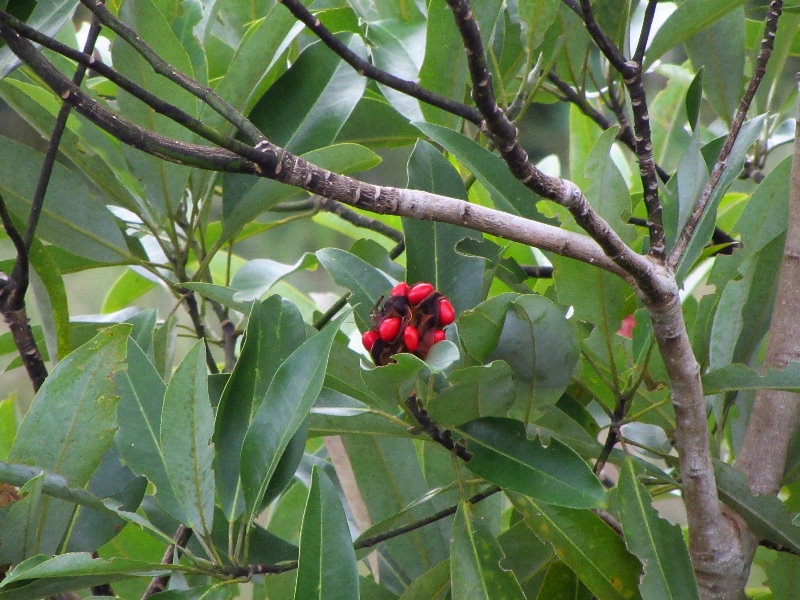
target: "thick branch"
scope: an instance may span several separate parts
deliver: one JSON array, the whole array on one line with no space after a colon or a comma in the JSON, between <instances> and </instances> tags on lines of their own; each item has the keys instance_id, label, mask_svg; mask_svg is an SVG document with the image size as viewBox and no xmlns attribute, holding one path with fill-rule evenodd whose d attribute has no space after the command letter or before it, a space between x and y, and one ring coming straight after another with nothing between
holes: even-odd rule
<instances>
[{"instance_id":1,"label":"thick branch","mask_svg":"<svg viewBox=\"0 0 800 600\"><path fill-rule=\"evenodd\" d=\"M200 168L257 175L277 180L355 207L383 214L393 214L456 224L587 262L624 277L626 272L606 256L600 246L589 238L551 226L455 199L414 190L375 186L322 169L266 141L255 148L241 144L240 153L171 139L137 126L112 112L71 83L28 42L6 25L0 23L0 34L12 50L55 92L85 117L124 143L166 160ZM568 191L578 190L572 183L554 180L560 187L569 184ZM634 257L642 259L626 248L622 249ZM600 218L600 227L611 228ZM584 197L577 192L578 200Z\"/></svg>"},{"instance_id":2,"label":"thick branch","mask_svg":"<svg viewBox=\"0 0 800 600\"><path fill-rule=\"evenodd\" d=\"M736 114L731 125L730 132L716 161L708 180L671 253L668 262L672 267L676 267L687 248L711 198L714 194L723 174L727 167L727 160L737 139L747 113L757 90L766 72L766 66L773 50L778 21L782 11L782 0L772 0L768 9L765 21L765 30L755 68L747 89L741 100Z\"/></svg>"},{"instance_id":3,"label":"thick branch","mask_svg":"<svg viewBox=\"0 0 800 600\"><path fill-rule=\"evenodd\" d=\"M745 474L754 494L776 494L780 486L784 471L789 443L796 428L800 403L800 395L779 390L762 390L757 392L746 434L736 466ZM800 311L800 107L799 103L791 177L788 225L775 303L772 315L763 367L782 369L790 362L800 360L800 320L796 319Z\"/></svg>"}]
</instances>

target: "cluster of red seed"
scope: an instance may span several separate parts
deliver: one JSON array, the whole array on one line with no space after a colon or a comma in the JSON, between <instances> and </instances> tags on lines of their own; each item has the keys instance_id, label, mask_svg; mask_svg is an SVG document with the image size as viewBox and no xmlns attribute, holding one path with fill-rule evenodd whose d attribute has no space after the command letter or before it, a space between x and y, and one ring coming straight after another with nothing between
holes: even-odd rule
<instances>
[{"instance_id":1,"label":"cluster of red seed","mask_svg":"<svg viewBox=\"0 0 800 600\"><path fill-rule=\"evenodd\" d=\"M362 334L362 343L370 353L376 365L385 365L392 362L391 356L401 352L408 352L424 359L432 346L446 337L442 328L454 322L455 314L452 304L429 283L418 283L412 286L403 282L392 288L390 297L371 314L376 326Z\"/></svg>"}]
</instances>

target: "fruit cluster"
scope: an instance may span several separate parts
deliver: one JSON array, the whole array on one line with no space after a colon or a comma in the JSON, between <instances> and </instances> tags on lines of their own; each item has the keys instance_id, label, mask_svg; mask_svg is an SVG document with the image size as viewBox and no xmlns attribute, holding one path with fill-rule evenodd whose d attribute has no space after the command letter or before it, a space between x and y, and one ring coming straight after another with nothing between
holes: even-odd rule
<instances>
[{"instance_id":1,"label":"fruit cluster","mask_svg":"<svg viewBox=\"0 0 800 600\"><path fill-rule=\"evenodd\" d=\"M376 365L386 365L393 361L392 355L403 352L412 353L424 359L433 345L446 337L443 328L454 322L455 314L452 304L429 283L422 282L411 286L403 282L393 288L388 299L380 306L380 300L371 315L376 326L362 334L362 343L370 353Z\"/></svg>"}]
</instances>

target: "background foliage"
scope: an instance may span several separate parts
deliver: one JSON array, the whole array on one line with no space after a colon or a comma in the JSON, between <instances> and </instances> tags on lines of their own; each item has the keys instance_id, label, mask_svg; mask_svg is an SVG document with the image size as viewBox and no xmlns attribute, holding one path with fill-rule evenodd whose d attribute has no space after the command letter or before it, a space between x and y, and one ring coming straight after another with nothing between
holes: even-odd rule
<instances>
[{"instance_id":1,"label":"background foliage","mask_svg":"<svg viewBox=\"0 0 800 600\"><path fill-rule=\"evenodd\" d=\"M0 480L8 483L0 512L0 564L13 565L0 584L0 600L51 596L63 592L140 599L153 581L169 586L155 598L360 598L372 599L697 598L700 594L682 532L681 491L669 378L647 313L628 282L591 265L457 225L360 211L267 178L180 165L130 147L73 112L69 115L29 249L31 330L50 373L31 401L12 332L0 335L6 367L0 413ZM106 5L172 67L217 93L276 145L335 173L460 199L579 233L583 231L564 207L538 199L510 173L485 134L471 121L358 74L277 1L225 2L138 0ZM800 54L797 6L786 6L766 74L703 218L676 270L687 328L702 374L719 495L768 545L756 554L747 594L755 598L793 598L799 583L800 535L794 521L800 453L792 440L781 497L754 495L734 468L757 388L800 389L795 367L758 378L786 235L794 115L791 73ZM515 116L523 143L543 172L575 181L598 214L637 252L649 251L642 183L631 143L631 109L620 74L603 57L572 4L553 0L483 0L473 5L499 104ZM667 250L672 249L707 181L755 64L766 10L759 2L641 2L598 0L593 5L598 24L626 55L635 52L643 22L653 19L644 61L654 159L660 170ZM444 0L303 2L343 47L385 71L467 105L472 85L459 31ZM12 229L24 232L37 194L44 152L63 102L6 44L0 50L0 98L25 126L0 135L0 191L7 211L0 272L19 275ZM425 361L404 353L391 365L375 368L359 345L376 303L400 281L428 281L451 300L458 318ZM96 52L118 74L225 136L237 129L210 105L156 72L120 32L104 26ZM203 140L97 69L81 83L86 94L130 122L170 138L197 143ZM89 11L63 0L1 4L30 27L73 48L83 48ZM446 430L469 452L469 462L433 441L408 398L413 391L439 432ZM43 54L70 79L76 64L50 48ZM163 556L175 536L182 548Z\"/></svg>"}]
</instances>

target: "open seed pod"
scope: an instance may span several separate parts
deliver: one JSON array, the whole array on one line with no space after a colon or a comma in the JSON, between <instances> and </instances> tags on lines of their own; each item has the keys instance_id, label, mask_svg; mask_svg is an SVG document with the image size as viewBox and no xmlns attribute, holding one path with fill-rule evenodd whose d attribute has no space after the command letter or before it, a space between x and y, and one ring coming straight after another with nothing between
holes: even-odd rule
<instances>
[{"instance_id":1,"label":"open seed pod","mask_svg":"<svg viewBox=\"0 0 800 600\"><path fill-rule=\"evenodd\" d=\"M433 345L446 337L443 328L454 321L455 313L451 303L430 284L422 282L411 286L403 282L393 288L388 299L379 301L371 315L375 325L362 335L362 342L371 355L376 365L381 366L394 362L392 355L407 352L424 359Z\"/></svg>"}]
</instances>

